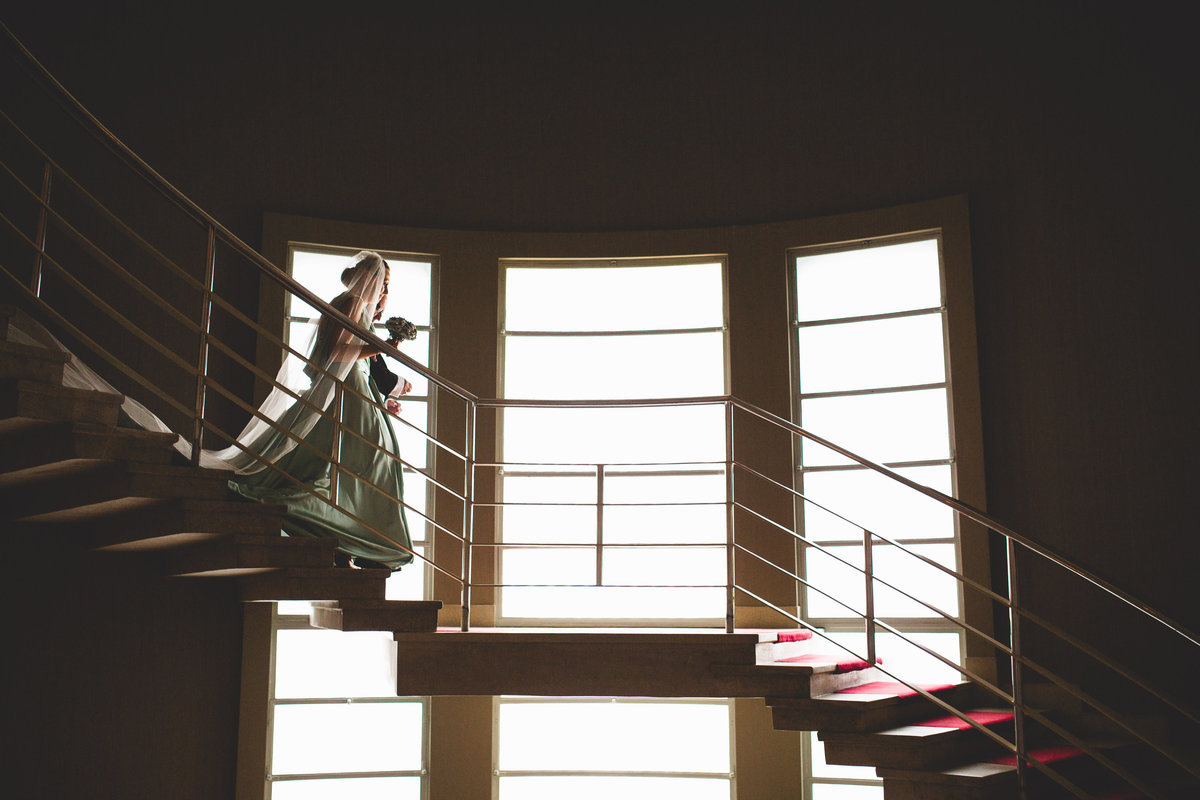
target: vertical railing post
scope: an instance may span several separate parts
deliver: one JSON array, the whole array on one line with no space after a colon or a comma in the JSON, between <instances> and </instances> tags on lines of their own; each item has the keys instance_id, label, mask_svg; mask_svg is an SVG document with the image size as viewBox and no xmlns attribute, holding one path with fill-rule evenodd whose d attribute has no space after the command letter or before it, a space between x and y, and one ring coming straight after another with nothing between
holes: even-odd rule
<instances>
[{"instance_id":1,"label":"vertical railing post","mask_svg":"<svg viewBox=\"0 0 1200 800\"><path fill-rule=\"evenodd\" d=\"M335 382L334 390L332 425L331 465L329 491L331 500L334 505L340 505L340 483L343 430L344 382L340 380ZM403 513L403 509L398 509L399 513Z\"/></svg>"},{"instance_id":2,"label":"vertical railing post","mask_svg":"<svg viewBox=\"0 0 1200 800\"><path fill-rule=\"evenodd\" d=\"M597 484L596 493L597 499L595 577L595 587L601 587L603 582L604 513L604 478L605 464L596 464Z\"/></svg>"},{"instance_id":3,"label":"vertical railing post","mask_svg":"<svg viewBox=\"0 0 1200 800\"><path fill-rule=\"evenodd\" d=\"M209 224L207 238L199 331L192 445L191 461L192 465L199 465L202 450L203 440L210 330L215 269L215 228Z\"/></svg>"},{"instance_id":4,"label":"vertical railing post","mask_svg":"<svg viewBox=\"0 0 1200 800\"><path fill-rule=\"evenodd\" d=\"M871 532L863 528L865 595L865 628L868 664L874 666L876 662L876 634L874 622L875 618L875 605L873 569L873 536Z\"/></svg>"},{"instance_id":5,"label":"vertical railing post","mask_svg":"<svg viewBox=\"0 0 1200 800\"><path fill-rule=\"evenodd\" d=\"M725 629L727 633L733 633L735 629L735 587L736 583L735 566L735 553L734 458L733 405L731 398L726 398L725 403L725 435L726 457L725 461L726 479L726 554L727 558L726 571L726 610Z\"/></svg>"},{"instance_id":6,"label":"vertical railing post","mask_svg":"<svg viewBox=\"0 0 1200 800\"><path fill-rule=\"evenodd\" d=\"M476 406L473 400L467 400L465 425L464 496L463 545L461 571L463 583L461 593L461 630L465 632L470 630L471 589L473 565L473 551L472 547L474 514L474 477L476 456L475 445Z\"/></svg>"},{"instance_id":7,"label":"vertical railing post","mask_svg":"<svg viewBox=\"0 0 1200 800\"><path fill-rule=\"evenodd\" d=\"M52 176L52 166L48 160L44 167L37 226L35 262L30 283L30 289L35 297L40 297L43 267L43 260L46 244L48 224L48 214Z\"/></svg>"},{"instance_id":8,"label":"vertical railing post","mask_svg":"<svg viewBox=\"0 0 1200 800\"><path fill-rule=\"evenodd\" d=\"M1018 797L1024 797L1027 784L1027 772L1025 738L1025 718L1023 696L1023 683L1021 661L1020 615L1019 611L1020 599L1016 559L1017 558L1016 542L1008 537L1007 544L1009 611L1011 656L1010 657L1014 714L1014 722L1018 792Z\"/></svg>"}]
</instances>

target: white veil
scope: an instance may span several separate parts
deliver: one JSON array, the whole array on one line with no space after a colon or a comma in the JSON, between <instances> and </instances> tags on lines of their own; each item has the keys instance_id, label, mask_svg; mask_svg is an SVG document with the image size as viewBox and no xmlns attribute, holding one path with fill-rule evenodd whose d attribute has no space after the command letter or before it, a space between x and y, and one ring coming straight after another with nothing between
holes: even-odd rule
<instances>
[{"instance_id":1,"label":"white veil","mask_svg":"<svg viewBox=\"0 0 1200 800\"><path fill-rule=\"evenodd\" d=\"M324 316L306 342L291 344L294 350L305 353L305 360L288 354L276 377L276 384L232 445L221 450L202 450L199 465L248 475L261 470L293 450L298 440L310 433L330 407L338 384L343 381L368 343ZM387 264L378 253L363 250L352 258L341 277L348 290L331 301L332 306L369 331L385 285ZM70 357L64 368L63 386L117 393L115 388L71 353L61 342L35 320L18 310L11 318L9 336L13 342L63 351ZM147 430L176 434L145 406L128 396L120 408L134 425ZM192 444L180 435L174 448L190 459Z\"/></svg>"}]
</instances>

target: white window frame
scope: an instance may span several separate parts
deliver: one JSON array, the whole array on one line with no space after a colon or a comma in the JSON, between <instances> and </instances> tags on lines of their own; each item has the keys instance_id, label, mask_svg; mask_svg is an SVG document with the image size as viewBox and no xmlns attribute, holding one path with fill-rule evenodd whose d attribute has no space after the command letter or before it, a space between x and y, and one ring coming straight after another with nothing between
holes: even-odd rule
<instances>
[{"instance_id":1,"label":"white window frame","mask_svg":"<svg viewBox=\"0 0 1200 800\"><path fill-rule=\"evenodd\" d=\"M537 336L617 336L715 332L719 330L722 335L722 394L729 395L731 382L729 327L729 269L728 256L724 254L702 254L698 255L650 257L548 259L528 258L504 258L499 261L497 356L497 389L499 398L505 397L505 345L507 337L524 335ZM603 332L589 331L584 334L572 331L509 331L506 324L507 268L531 268L564 269L576 268L676 266L719 263L721 268L722 317L720 326L682 329L661 329ZM641 617L589 617L583 618L506 616L503 611L503 588L497 586L495 600L495 624L499 626L611 627L639 627L649 625L673 627L716 627L724 624L724 617L700 618ZM504 539L502 514L497 514L496 528L495 573L502 584L501 553ZM504 415L498 414L496 424L496 450L500 462L504 461ZM502 502L503 472L496 479L497 502ZM669 472L638 471L638 475L665 475ZM606 471L605 476L620 475L619 471ZM595 475L594 470L579 474Z\"/></svg>"}]
</instances>

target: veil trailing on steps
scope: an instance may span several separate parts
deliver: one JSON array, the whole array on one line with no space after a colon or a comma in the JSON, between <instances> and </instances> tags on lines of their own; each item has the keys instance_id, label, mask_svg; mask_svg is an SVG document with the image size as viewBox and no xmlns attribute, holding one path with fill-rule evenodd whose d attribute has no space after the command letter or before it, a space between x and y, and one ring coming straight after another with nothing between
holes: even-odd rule
<instances>
[{"instance_id":1,"label":"veil trailing on steps","mask_svg":"<svg viewBox=\"0 0 1200 800\"><path fill-rule=\"evenodd\" d=\"M291 343L292 349L305 354L305 359L286 353L272 390L231 445L221 450L202 450L199 461L202 467L229 470L241 475L257 473L295 449L298 440L308 435L332 405L338 384L343 381L368 343L330 321L314 327L305 341ZM341 276L347 291L335 298L332 304L353 321L368 329L385 289L386 264L380 254L365 250L353 257ZM17 309L10 321L9 338L16 343L62 351L69 356L64 368L64 387L120 393L107 381L91 369L36 320ZM169 427L143 404L127 396L121 406L122 424L179 436L174 448L190 460L193 445Z\"/></svg>"}]
</instances>

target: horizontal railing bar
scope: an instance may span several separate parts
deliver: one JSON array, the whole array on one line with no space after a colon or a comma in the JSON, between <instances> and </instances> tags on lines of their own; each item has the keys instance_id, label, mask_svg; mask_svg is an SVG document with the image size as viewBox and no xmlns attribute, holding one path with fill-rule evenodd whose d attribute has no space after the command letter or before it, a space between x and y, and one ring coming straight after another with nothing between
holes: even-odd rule
<instances>
[{"instance_id":1,"label":"horizontal railing bar","mask_svg":"<svg viewBox=\"0 0 1200 800\"><path fill-rule=\"evenodd\" d=\"M4 272L19 288L28 301L36 305L61 325L82 343L127 377L175 410L185 415L191 415L192 410L168 395L148 380L127 366L119 359L84 333L77 327L31 292L25 285L4 267L0 266L0 271Z\"/></svg>"},{"instance_id":2,"label":"horizontal railing bar","mask_svg":"<svg viewBox=\"0 0 1200 800\"><path fill-rule=\"evenodd\" d=\"M724 583L716 584L625 584L611 583L597 584L593 582L583 583L554 583L548 584L526 583L477 583L473 582L471 587L478 588L591 588L595 589L622 588L645 589L724 589L728 585Z\"/></svg>"},{"instance_id":3,"label":"horizontal railing bar","mask_svg":"<svg viewBox=\"0 0 1200 800\"><path fill-rule=\"evenodd\" d=\"M945 381L931 383L873 388L852 390L830 391L810 393L800 393L797 398L802 401L806 400L861 396L919 391L947 388L949 384Z\"/></svg>"},{"instance_id":4,"label":"horizontal railing bar","mask_svg":"<svg viewBox=\"0 0 1200 800\"><path fill-rule=\"evenodd\" d=\"M956 462L952 456L943 458L927 459L893 462L884 462L883 466L893 470L937 466L951 466ZM865 471L869 468L856 464L827 464L825 465L797 465L794 470L798 473L814 473L844 471Z\"/></svg>"},{"instance_id":5,"label":"horizontal railing bar","mask_svg":"<svg viewBox=\"0 0 1200 800\"><path fill-rule=\"evenodd\" d=\"M500 335L528 338L615 337L632 336L663 335L671 335L722 332L726 329L722 326L704 326L691 328L653 329L625 330L582 331L517 330L503 329Z\"/></svg>"},{"instance_id":6,"label":"horizontal railing bar","mask_svg":"<svg viewBox=\"0 0 1200 800\"><path fill-rule=\"evenodd\" d=\"M485 502L477 501L472 504L479 507L596 507L596 502L558 502L512 501ZM626 507L630 508L643 507L679 507L702 506L724 506L727 501L703 501L644 503L620 502L610 502L606 500L603 504L604 507Z\"/></svg>"},{"instance_id":7,"label":"horizontal railing bar","mask_svg":"<svg viewBox=\"0 0 1200 800\"><path fill-rule=\"evenodd\" d=\"M516 542L472 542L472 547L508 549L594 549L598 548L611 549L646 548L668 549L673 548L725 548L725 541L709 542L635 543L613 543L607 538L604 543L599 545L594 542L584 543L552 543Z\"/></svg>"},{"instance_id":8,"label":"horizontal railing bar","mask_svg":"<svg viewBox=\"0 0 1200 800\"><path fill-rule=\"evenodd\" d=\"M946 310L945 306L935 306L912 310L863 315L850 317L800 321L794 319L792 325L797 328L813 327L874 321L916 316L925 316L937 313L942 313Z\"/></svg>"},{"instance_id":9,"label":"horizontal railing bar","mask_svg":"<svg viewBox=\"0 0 1200 800\"><path fill-rule=\"evenodd\" d=\"M706 396L702 397L653 398L585 400L566 399L548 400L503 398L479 399L475 404L480 408L558 408L567 409L590 408L632 408L709 405L722 405L730 399L726 396Z\"/></svg>"},{"instance_id":10,"label":"horizontal railing bar","mask_svg":"<svg viewBox=\"0 0 1200 800\"><path fill-rule=\"evenodd\" d=\"M974 506L913 481L810 432L775 414L736 398L729 399L736 407L799 436L810 439L850 459L934 500L952 508L973 521L995 531L1062 568L1079 576L1148 616L1200 648L1200 638L1183 625L1171 619L1102 578L1075 564L1069 559L1047 546L1039 544L998 522Z\"/></svg>"},{"instance_id":11,"label":"horizontal railing bar","mask_svg":"<svg viewBox=\"0 0 1200 800\"><path fill-rule=\"evenodd\" d=\"M851 606L811 583L807 580L779 565L739 544L734 544L735 550L739 550L764 563L811 590L816 592L846 609L853 615L865 619L865 615Z\"/></svg>"},{"instance_id":12,"label":"horizontal railing bar","mask_svg":"<svg viewBox=\"0 0 1200 800\"><path fill-rule=\"evenodd\" d=\"M426 774L424 770L418 769L414 770L373 771L353 772L303 773L268 774L265 778L269 782L285 782L318 779L362 779L396 777L421 777Z\"/></svg>"},{"instance_id":13,"label":"horizontal railing bar","mask_svg":"<svg viewBox=\"0 0 1200 800\"><path fill-rule=\"evenodd\" d=\"M606 463L598 464L551 462L540 463L532 462L476 462L475 467L500 468L505 470L504 474L509 476L554 477L558 476L571 477L586 477L595 475L597 466L605 466L605 474L621 477L634 476L687 476L724 475L724 469L711 468L712 464L721 464L725 462L712 461L708 462L677 462L673 463L651 462ZM543 471L531 470L527 471L507 470L508 466L530 467L593 467L589 470L561 471L557 470ZM609 469L609 467L627 468L656 466L665 467L685 467L694 465L698 467L711 467L708 469L681 469L671 470Z\"/></svg>"},{"instance_id":14,"label":"horizontal railing bar","mask_svg":"<svg viewBox=\"0 0 1200 800\"><path fill-rule=\"evenodd\" d=\"M877 543L878 547L905 547L931 545L952 545L957 543L953 537L897 537L894 541L884 540ZM828 539L810 540L815 544L825 547L831 547L862 546L861 538L857 540L849 539ZM879 535L871 533L874 537Z\"/></svg>"},{"instance_id":15,"label":"horizontal railing bar","mask_svg":"<svg viewBox=\"0 0 1200 800\"><path fill-rule=\"evenodd\" d=\"M166 256L109 209L42 148L0 108L0 114L8 123L51 167L53 171L63 178L93 206L118 227L126 235L158 261L196 290L203 291L203 283Z\"/></svg>"}]
</instances>

